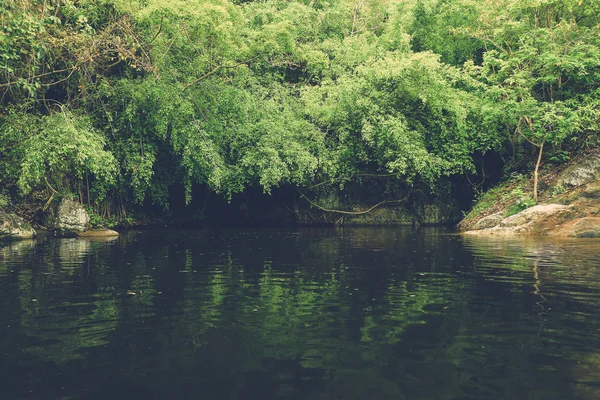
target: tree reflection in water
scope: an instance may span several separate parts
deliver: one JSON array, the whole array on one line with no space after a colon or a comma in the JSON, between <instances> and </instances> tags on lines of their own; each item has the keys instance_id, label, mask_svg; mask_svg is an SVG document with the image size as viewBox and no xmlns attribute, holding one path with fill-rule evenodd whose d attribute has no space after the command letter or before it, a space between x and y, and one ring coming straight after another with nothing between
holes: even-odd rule
<instances>
[{"instance_id":1,"label":"tree reflection in water","mask_svg":"<svg viewBox=\"0 0 600 400\"><path fill-rule=\"evenodd\" d=\"M65 240L13 244L0 249L0 325L9 327L2 333L3 376L12 377L6 387L9 397L29 396L114 397L138 396L196 398L198 392L209 398L367 399L494 398L594 399L598 397L599 302L600 273L595 241L495 240L450 235L441 230L347 229L181 231L129 233L112 242Z\"/></svg>"}]
</instances>

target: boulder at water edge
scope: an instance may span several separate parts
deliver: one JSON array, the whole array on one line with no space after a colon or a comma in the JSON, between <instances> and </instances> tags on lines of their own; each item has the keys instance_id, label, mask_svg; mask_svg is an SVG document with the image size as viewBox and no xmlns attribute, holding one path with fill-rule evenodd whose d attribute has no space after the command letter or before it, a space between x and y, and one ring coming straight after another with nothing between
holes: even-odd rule
<instances>
[{"instance_id":1,"label":"boulder at water edge","mask_svg":"<svg viewBox=\"0 0 600 400\"><path fill-rule=\"evenodd\" d=\"M67 198L63 198L58 206L50 210L46 223L48 228L65 232L81 232L85 231L90 221L90 218L83 205L76 201Z\"/></svg>"},{"instance_id":2,"label":"boulder at water edge","mask_svg":"<svg viewBox=\"0 0 600 400\"><path fill-rule=\"evenodd\" d=\"M574 218L577 214L573 206L554 204L533 206L514 215L505 218L498 222L500 218L501 213L493 214L487 221L485 218L479 221L480 226L476 225L477 230L466 231L465 233L476 235L500 235L507 236L525 234L536 234L547 235L553 230L561 224Z\"/></svg>"},{"instance_id":3,"label":"boulder at water edge","mask_svg":"<svg viewBox=\"0 0 600 400\"><path fill-rule=\"evenodd\" d=\"M30 239L34 237L36 233L29 223L28 223L22 218L14 214L0 212L0 240L9 240Z\"/></svg>"}]
</instances>

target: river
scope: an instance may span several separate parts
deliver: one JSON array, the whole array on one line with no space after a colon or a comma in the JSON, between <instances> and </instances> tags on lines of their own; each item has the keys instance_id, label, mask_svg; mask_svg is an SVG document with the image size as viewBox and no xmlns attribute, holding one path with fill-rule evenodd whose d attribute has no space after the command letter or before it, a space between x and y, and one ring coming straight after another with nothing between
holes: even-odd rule
<instances>
[{"instance_id":1,"label":"river","mask_svg":"<svg viewBox=\"0 0 600 400\"><path fill-rule=\"evenodd\" d=\"M113 240L49 239L0 245L0 397L4 399L298 399L451 400L498 399L559 400L600 398L600 240L498 239L460 236L439 227L414 230L403 228L310 228L304 229L218 229L127 232Z\"/></svg>"}]
</instances>

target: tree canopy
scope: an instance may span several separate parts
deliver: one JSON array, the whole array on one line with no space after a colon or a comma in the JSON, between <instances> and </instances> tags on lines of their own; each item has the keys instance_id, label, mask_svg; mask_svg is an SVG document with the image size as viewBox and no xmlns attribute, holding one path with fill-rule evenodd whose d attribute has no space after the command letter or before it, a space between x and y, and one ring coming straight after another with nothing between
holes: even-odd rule
<instances>
[{"instance_id":1,"label":"tree canopy","mask_svg":"<svg viewBox=\"0 0 600 400\"><path fill-rule=\"evenodd\" d=\"M598 144L600 117L600 4L594 0L377 0L262 1L196 0L5 0L0 5L0 190L14 198L63 192L77 193L89 204L97 205L118 197L120 202L143 203L148 201L168 209L170 187L181 184L190 203L194 185L202 185L226 198L254 187L267 193L283 184L304 188L327 180L343 185L369 173L411 186L417 184L433 188L446 177L477 173L476 158L493 151L504 159L506 168L538 168L542 160L565 161L573 151Z\"/></svg>"}]
</instances>

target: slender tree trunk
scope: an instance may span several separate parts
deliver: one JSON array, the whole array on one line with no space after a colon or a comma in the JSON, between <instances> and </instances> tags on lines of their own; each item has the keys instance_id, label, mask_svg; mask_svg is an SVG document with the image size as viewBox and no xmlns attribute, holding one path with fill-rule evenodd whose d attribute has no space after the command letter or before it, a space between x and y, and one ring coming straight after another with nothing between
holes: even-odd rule
<instances>
[{"instance_id":1,"label":"slender tree trunk","mask_svg":"<svg viewBox=\"0 0 600 400\"><path fill-rule=\"evenodd\" d=\"M86 184L87 198L87 202L88 206L91 206L90 195L89 177L87 173L86 176Z\"/></svg>"},{"instance_id":2,"label":"slender tree trunk","mask_svg":"<svg viewBox=\"0 0 600 400\"><path fill-rule=\"evenodd\" d=\"M534 171L534 182L533 193L534 201L537 205L538 199L538 177L539 165L540 167L543 152L544 142L542 142L539 147L538 156Z\"/></svg>"}]
</instances>

